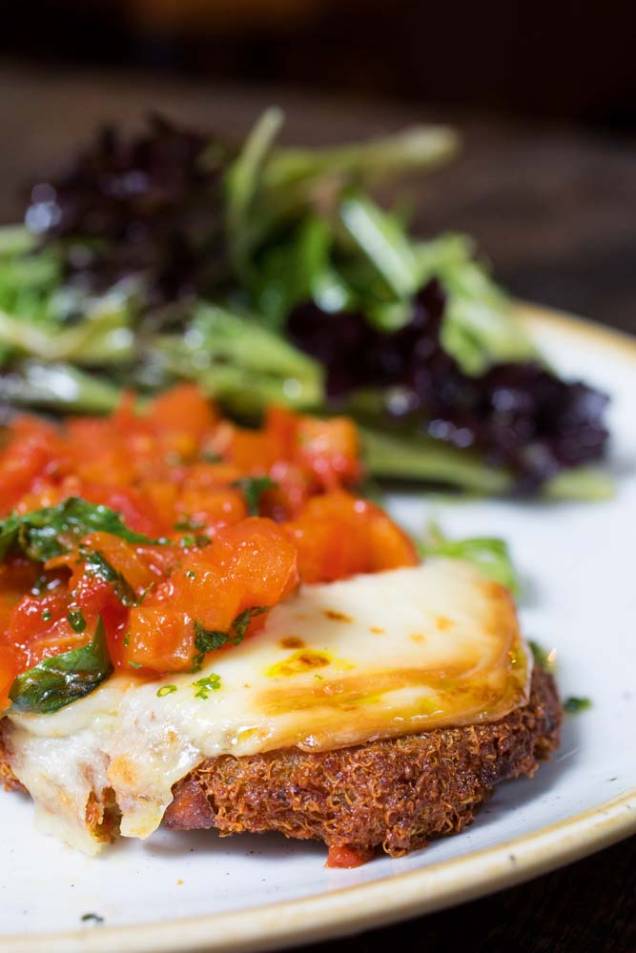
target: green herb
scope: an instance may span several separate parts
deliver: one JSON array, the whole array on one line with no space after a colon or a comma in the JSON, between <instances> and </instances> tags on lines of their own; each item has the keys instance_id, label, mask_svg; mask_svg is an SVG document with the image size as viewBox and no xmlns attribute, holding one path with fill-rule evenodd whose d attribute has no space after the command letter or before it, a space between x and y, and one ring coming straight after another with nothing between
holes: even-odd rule
<instances>
[{"instance_id":1,"label":"green herb","mask_svg":"<svg viewBox=\"0 0 636 953\"><path fill-rule=\"evenodd\" d=\"M528 640L528 644L531 650L535 663L544 670L549 673L553 672L555 668L555 655L545 649L538 643L532 640Z\"/></svg>"},{"instance_id":2,"label":"green herb","mask_svg":"<svg viewBox=\"0 0 636 953\"><path fill-rule=\"evenodd\" d=\"M211 630L206 629L199 622L195 622L195 644L197 651L194 661L193 667L195 671L200 667L206 653L220 649L227 645L237 645L243 640L251 619L267 611L269 607L263 606L257 606L246 609L235 618L229 631Z\"/></svg>"},{"instance_id":3,"label":"green herb","mask_svg":"<svg viewBox=\"0 0 636 953\"><path fill-rule=\"evenodd\" d=\"M86 627L86 622L81 609L70 609L67 615L68 621L71 627L76 633L80 633L84 631Z\"/></svg>"},{"instance_id":4,"label":"green herb","mask_svg":"<svg viewBox=\"0 0 636 953\"><path fill-rule=\"evenodd\" d=\"M107 649L104 627L100 617L91 643L84 646L49 658L16 677L10 691L10 696L14 710L38 713L52 713L90 693L112 672L112 665Z\"/></svg>"},{"instance_id":5,"label":"green herb","mask_svg":"<svg viewBox=\"0 0 636 953\"><path fill-rule=\"evenodd\" d=\"M222 682L220 676L214 673L207 675L193 682L192 685L197 689L195 692L195 697L206 700L208 698L211 691L216 691L220 690Z\"/></svg>"},{"instance_id":6,"label":"green herb","mask_svg":"<svg viewBox=\"0 0 636 953\"><path fill-rule=\"evenodd\" d=\"M584 711L590 708L592 704L591 700L587 697L571 696L564 701L563 706L564 710L569 714L576 714Z\"/></svg>"},{"instance_id":7,"label":"green herb","mask_svg":"<svg viewBox=\"0 0 636 953\"><path fill-rule=\"evenodd\" d=\"M268 476L260 476L241 478L231 485L240 489L244 495L249 515L259 515L262 495L267 491L275 488L279 485Z\"/></svg>"},{"instance_id":8,"label":"green herb","mask_svg":"<svg viewBox=\"0 0 636 953\"><path fill-rule=\"evenodd\" d=\"M174 529L178 531L195 531L204 527L204 523L189 516L185 516L179 520L174 524Z\"/></svg>"},{"instance_id":9,"label":"green herb","mask_svg":"<svg viewBox=\"0 0 636 953\"><path fill-rule=\"evenodd\" d=\"M516 594L519 590L519 581L506 542L498 537L475 537L452 541L446 538L434 522L429 525L427 540L418 546L422 556L441 556L462 559L472 563L486 576L504 586Z\"/></svg>"},{"instance_id":10,"label":"green herb","mask_svg":"<svg viewBox=\"0 0 636 953\"><path fill-rule=\"evenodd\" d=\"M138 605L138 600L134 590L122 574L111 565L100 552L81 546L79 552L85 563L85 571L97 578L112 585L119 600L125 607L130 608Z\"/></svg>"},{"instance_id":11,"label":"green herb","mask_svg":"<svg viewBox=\"0 0 636 953\"><path fill-rule=\"evenodd\" d=\"M162 686L157 690L156 694L158 698L164 697L177 691L177 686L174 684L167 684Z\"/></svg>"},{"instance_id":12,"label":"green herb","mask_svg":"<svg viewBox=\"0 0 636 953\"><path fill-rule=\"evenodd\" d=\"M135 661L129 661L128 663L129 667L134 669L136 670L142 668L143 666L139 663ZM127 644L129 643L124 643Z\"/></svg>"},{"instance_id":13,"label":"green herb","mask_svg":"<svg viewBox=\"0 0 636 953\"><path fill-rule=\"evenodd\" d=\"M49 609L46 609L42 612L41 616L42 620L46 622L50 621L52 617L52 613Z\"/></svg>"},{"instance_id":14,"label":"green herb","mask_svg":"<svg viewBox=\"0 0 636 953\"><path fill-rule=\"evenodd\" d=\"M196 578L196 573L194 570L188 569L185 572L186 577L191 580L197 579Z\"/></svg>"},{"instance_id":15,"label":"green herb","mask_svg":"<svg viewBox=\"0 0 636 953\"><path fill-rule=\"evenodd\" d=\"M206 450L201 453L201 459L205 462L212 464L222 462L223 459L221 455L213 451Z\"/></svg>"},{"instance_id":16,"label":"green herb","mask_svg":"<svg viewBox=\"0 0 636 953\"><path fill-rule=\"evenodd\" d=\"M37 578L30 590L32 595L41 596L51 588L55 588L51 584L53 582L58 583L59 581L45 573L41 573Z\"/></svg>"},{"instance_id":17,"label":"green herb","mask_svg":"<svg viewBox=\"0 0 636 953\"><path fill-rule=\"evenodd\" d=\"M11 550L17 548L34 561L44 562L68 551L74 541L91 532L103 532L120 537L128 542L157 545L158 541L130 530L115 511L105 506L90 503L78 497L71 497L57 506L44 508L24 514L11 514L0 522L0 559L4 559Z\"/></svg>"},{"instance_id":18,"label":"green herb","mask_svg":"<svg viewBox=\"0 0 636 953\"><path fill-rule=\"evenodd\" d=\"M85 913L80 917L81 922L92 922L96 924L102 924L105 918L95 913Z\"/></svg>"},{"instance_id":19,"label":"green herb","mask_svg":"<svg viewBox=\"0 0 636 953\"><path fill-rule=\"evenodd\" d=\"M210 544L211 538L205 534L186 534L179 539L179 546L184 549L202 548Z\"/></svg>"}]
</instances>

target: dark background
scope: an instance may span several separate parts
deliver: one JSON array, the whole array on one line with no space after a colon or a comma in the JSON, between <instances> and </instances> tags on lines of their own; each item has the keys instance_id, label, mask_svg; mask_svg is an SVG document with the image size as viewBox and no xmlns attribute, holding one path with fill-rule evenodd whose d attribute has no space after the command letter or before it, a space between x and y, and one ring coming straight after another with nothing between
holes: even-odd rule
<instances>
[{"instance_id":1,"label":"dark background","mask_svg":"<svg viewBox=\"0 0 636 953\"><path fill-rule=\"evenodd\" d=\"M465 137L462 157L414 192L417 228L424 234L450 229L468 231L493 263L497 277L516 295L574 311L636 333L636 6L632 1L428 2L391 0L23 0L4 13L0 35L0 222L20 218L26 183L59 167L102 121L134 121L151 109L162 110L175 119L238 137L273 100L287 109L287 141L325 143L384 133L412 122L433 119L456 123ZM448 953L464 948L474 953L636 953L636 839L632 839L561 871L497 895L402 925L311 948L316 953L372 953L397 945Z\"/></svg>"},{"instance_id":2,"label":"dark background","mask_svg":"<svg viewBox=\"0 0 636 953\"><path fill-rule=\"evenodd\" d=\"M408 122L434 119L456 123L466 137L461 160L426 184L417 197L417 227L424 234L446 229L466 231L476 238L482 255L493 262L497 277L517 296L580 313L636 333L636 145L636 4L631 0L492 0L488 2L385 0L21 0L4 16L0 33L0 112L5 148L0 155L0 222L21 217L25 183L58 165L103 122L162 108L174 118L237 135L244 133L264 106L275 101L288 108L287 140L314 144L391 131Z\"/></svg>"},{"instance_id":3,"label":"dark background","mask_svg":"<svg viewBox=\"0 0 636 953\"><path fill-rule=\"evenodd\" d=\"M202 77L239 79L246 84L286 84L323 91L352 92L366 99L381 96L426 103L451 104L525 117L538 116L585 123L610 130L633 129L636 124L635 15L632 0L535 0L531 2L488 0L484 3L365 0L78 0L25 0L12 6L10 18L3 21L0 50L55 64L61 62L150 68Z\"/></svg>"}]
</instances>

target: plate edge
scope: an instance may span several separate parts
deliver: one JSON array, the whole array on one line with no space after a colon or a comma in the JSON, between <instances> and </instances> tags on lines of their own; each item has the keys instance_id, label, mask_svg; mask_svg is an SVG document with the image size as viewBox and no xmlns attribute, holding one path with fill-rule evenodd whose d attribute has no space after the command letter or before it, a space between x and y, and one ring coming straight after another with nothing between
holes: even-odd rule
<instances>
[{"instance_id":1,"label":"plate edge","mask_svg":"<svg viewBox=\"0 0 636 953\"><path fill-rule=\"evenodd\" d=\"M0 946L18 953L109 953L114 949L122 953L213 953L232 949L233 953L250 953L327 939L369 929L460 903L520 883L587 856L636 832L636 788L620 797L566 819L504 843L454 859L365 884L343 888L335 892L223 913L148 924L98 928L25 936L21 934L0 934ZM636 361L636 337L557 310L518 300L513 307L518 318L526 327L560 326L565 333L589 340ZM483 864L491 868L484 877ZM438 886L429 888L435 877Z\"/></svg>"}]
</instances>

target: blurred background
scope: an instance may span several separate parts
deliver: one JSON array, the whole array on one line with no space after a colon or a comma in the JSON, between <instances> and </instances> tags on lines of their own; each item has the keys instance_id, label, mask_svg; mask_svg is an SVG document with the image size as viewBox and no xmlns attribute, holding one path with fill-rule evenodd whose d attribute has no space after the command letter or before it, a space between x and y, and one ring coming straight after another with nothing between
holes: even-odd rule
<instances>
[{"instance_id":1,"label":"blurred background","mask_svg":"<svg viewBox=\"0 0 636 953\"><path fill-rule=\"evenodd\" d=\"M103 120L134 120L150 109L161 109L173 118L233 135L242 135L264 106L274 100L287 109L286 140L313 144L383 133L411 122L431 119L455 122L466 136L462 158L426 183L425 193L416 193L417 225L423 235L452 228L472 233L495 266L496 276L515 293L636 331L636 61L633 51L636 23L634 0L493 0L486 4L366 0L21 0L4 19L0 38L0 108L4 147L0 156L0 220L11 221L21 214L24 182L57 167Z\"/></svg>"}]
</instances>

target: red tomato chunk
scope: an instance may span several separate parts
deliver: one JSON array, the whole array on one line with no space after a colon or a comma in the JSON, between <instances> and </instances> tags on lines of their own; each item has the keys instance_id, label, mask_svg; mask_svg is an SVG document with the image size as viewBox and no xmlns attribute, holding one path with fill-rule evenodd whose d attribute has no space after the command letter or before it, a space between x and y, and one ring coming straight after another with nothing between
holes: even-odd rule
<instances>
[{"instance_id":1,"label":"red tomato chunk","mask_svg":"<svg viewBox=\"0 0 636 953\"><path fill-rule=\"evenodd\" d=\"M50 515L54 549L29 548L28 535L19 535L0 561L0 711L6 704L15 676L50 657L89 644L101 619L113 667L148 679L167 672L191 671L204 660L197 632L227 633L213 651L229 651L242 637L257 637L270 609L293 592L299 583L325 582L416 563L417 557L411 541L380 508L354 495L353 489L362 475L356 426L347 417L322 420L270 407L260 429L247 430L225 419L195 386L182 385L162 395L143 411L137 411L135 395L128 395L116 412L109 417L73 419L58 427L24 415L9 425L0 455L0 517L31 515L51 506L54 514L77 498L99 517L95 523L75 523L55 536L55 518Z\"/></svg>"}]
</instances>

